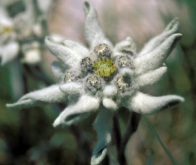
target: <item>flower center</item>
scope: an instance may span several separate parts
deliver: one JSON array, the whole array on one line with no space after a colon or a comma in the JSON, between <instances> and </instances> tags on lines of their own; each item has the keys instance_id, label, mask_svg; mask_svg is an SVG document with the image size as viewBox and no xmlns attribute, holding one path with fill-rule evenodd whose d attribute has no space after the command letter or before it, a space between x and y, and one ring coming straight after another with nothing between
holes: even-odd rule
<instances>
[{"instance_id":1,"label":"flower center","mask_svg":"<svg viewBox=\"0 0 196 165\"><path fill-rule=\"evenodd\" d=\"M127 67L131 67L132 65L132 60L130 56L126 55L120 55L118 58L117 62L119 66L119 67L123 68Z\"/></svg>"},{"instance_id":2,"label":"flower center","mask_svg":"<svg viewBox=\"0 0 196 165\"><path fill-rule=\"evenodd\" d=\"M2 27L0 30L0 34L4 35L7 34L14 32L14 28L9 26L4 26L6 27Z\"/></svg>"},{"instance_id":3,"label":"flower center","mask_svg":"<svg viewBox=\"0 0 196 165\"><path fill-rule=\"evenodd\" d=\"M116 68L113 62L110 58L99 58L99 59L93 62L93 64L94 70L96 74L102 77L109 77L116 69Z\"/></svg>"}]
</instances>

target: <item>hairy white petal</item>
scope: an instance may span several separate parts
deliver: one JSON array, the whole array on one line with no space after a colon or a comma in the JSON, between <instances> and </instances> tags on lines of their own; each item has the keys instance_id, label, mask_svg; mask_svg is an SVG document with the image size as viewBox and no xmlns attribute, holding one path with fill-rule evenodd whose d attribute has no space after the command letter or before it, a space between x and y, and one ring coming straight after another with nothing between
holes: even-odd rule
<instances>
[{"instance_id":1,"label":"hairy white petal","mask_svg":"<svg viewBox=\"0 0 196 165\"><path fill-rule=\"evenodd\" d=\"M85 2L84 5L84 9L86 17L85 26L85 32L86 38L88 42L89 43L91 48L93 48L99 44L104 43L111 45L110 41L106 38L99 23L96 11L95 10L88 2Z\"/></svg>"},{"instance_id":2,"label":"hairy white petal","mask_svg":"<svg viewBox=\"0 0 196 165\"><path fill-rule=\"evenodd\" d=\"M98 98L95 98L87 95L83 95L76 103L67 107L58 117L54 122L53 125L55 127L61 124L71 125L72 124L76 122L78 122L85 118L91 113L95 112L99 107L100 102Z\"/></svg>"},{"instance_id":3,"label":"hairy white petal","mask_svg":"<svg viewBox=\"0 0 196 165\"><path fill-rule=\"evenodd\" d=\"M116 55L120 53L131 53L129 54L134 53L136 53L136 45L131 37L127 37L126 39L116 44L115 48L114 49L115 54L114 52L115 56Z\"/></svg>"},{"instance_id":4,"label":"hairy white petal","mask_svg":"<svg viewBox=\"0 0 196 165\"><path fill-rule=\"evenodd\" d=\"M40 102L49 103L55 103L65 101L66 97L66 95L62 92L60 91L59 86L60 85L53 85L46 88L32 92L29 93L20 98L16 103L12 104L7 104L7 107L12 108L16 108L27 107L39 104Z\"/></svg>"},{"instance_id":5,"label":"hairy white petal","mask_svg":"<svg viewBox=\"0 0 196 165\"><path fill-rule=\"evenodd\" d=\"M26 63L30 65L35 65L41 62L41 53L39 49L38 48L36 49L30 49L24 52L24 57L21 61L24 63Z\"/></svg>"},{"instance_id":6,"label":"hairy white petal","mask_svg":"<svg viewBox=\"0 0 196 165\"><path fill-rule=\"evenodd\" d=\"M157 69L150 71L145 74L141 75L135 80L137 83L139 87L144 87L150 85L152 85L161 79L161 78L167 71L167 67L163 66L165 67L161 67Z\"/></svg>"},{"instance_id":7,"label":"hairy white petal","mask_svg":"<svg viewBox=\"0 0 196 165\"><path fill-rule=\"evenodd\" d=\"M152 51L153 50L158 46L167 38L171 35L177 32L178 30L179 25L179 21L178 18L174 18L168 25L164 31L159 35L151 39L145 46L139 54L139 56L141 56Z\"/></svg>"},{"instance_id":8,"label":"hairy white petal","mask_svg":"<svg viewBox=\"0 0 196 165\"><path fill-rule=\"evenodd\" d=\"M4 26L13 26L13 23L11 19L10 19L6 10L0 6L0 28L2 28Z\"/></svg>"},{"instance_id":9,"label":"hairy white petal","mask_svg":"<svg viewBox=\"0 0 196 165\"><path fill-rule=\"evenodd\" d=\"M106 108L114 111L117 110L118 106L117 105L112 99L108 98L103 98L103 101L102 102L104 107Z\"/></svg>"},{"instance_id":10,"label":"hairy white petal","mask_svg":"<svg viewBox=\"0 0 196 165\"><path fill-rule=\"evenodd\" d=\"M49 11L51 7L53 1L51 0L43 0L45 1L41 0L39 0L37 1L39 9L43 12L41 13L48 14Z\"/></svg>"},{"instance_id":11,"label":"hairy white petal","mask_svg":"<svg viewBox=\"0 0 196 165\"><path fill-rule=\"evenodd\" d=\"M121 75L127 77L125 76L132 77L134 75L134 71L129 68L123 68L119 70L119 71Z\"/></svg>"},{"instance_id":12,"label":"hairy white petal","mask_svg":"<svg viewBox=\"0 0 196 165\"><path fill-rule=\"evenodd\" d=\"M93 152L93 154L91 158L91 165L98 165L103 160L107 153L107 147L111 142L112 138L111 138L112 120L113 116L113 112L107 109L103 108L101 108L99 114L98 114L94 123L94 128L97 133L98 139L98 141L95 148Z\"/></svg>"},{"instance_id":13,"label":"hairy white petal","mask_svg":"<svg viewBox=\"0 0 196 165\"><path fill-rule=\"evenodd\" d=\"M79 54L81 54L79 55L83 57L81 58L83 58L89 55L89 51L86 47L82 45L77 42L70 40L64 40L63 43L65 46L71 49L72 49Z\"/></svg>"},{"instance_id":14,"label":"hairy white petal","mask_svg":"<svg viewBox=\"0 0 196 165\"><path fill-rule=\"evenodd\" d=\"M106 97L113 97L117 95L117 90L116 86L112 85L109 85L105 86L105 87L103 91L103 95Z\"/></svg>"},{"instance_id":15,"label":"hairy white petal","mask_svg":"<svg viewBox=\"0 0 196 165\"><path fill-rule=\"evenodd\" d=\"M19 44L16 42L14 41L9 43L5 45L3 45L0 49L1 49L0 52L1 61L1 65L4 65L13 60L17 57L19 50Z\"/></svg>"},{"instance_id":16,"label":"hairy white petal","mask_svg":"<svg viewBox=\"0 0 196 165\"><path fill-rule=\"evenodd\" d=\"M11 104L6 104L6 107L10 108L19 109L30 107L38 106L42 104L43 104L45 103L40 101L29 99L25 99L27 100L22 100L18 102Z\"/></svg>"},{"instance_id":17,"label":"hairy white petal","mask_svg":"<svg viewBox=\"0 0 196 165\"><path fill-rule=\"evenodd\" d=\"M83 84L75 82L68 82L70 83L63 84L59 86L59 89L64 93L72 95L75 94L79 94L83 92L83 87L84 89Z\"/></svg>"},{"instance_id":18,"label":"hairy white petal","mask_svg":"<svg viewBox=\"0 0 196 165\"><path fill-rule=\"evenodd\" d=\"M63 36L55 33L51 33L53 34L50 34L50 36L55 42L60 43L64 41L65 39Z\"/></svg>"},{"instance_id":19,"label":"hairy white petal","mask_svg":"<svg viewBox=\"0 0 196 165\"><path fill-rule=\"evenodd\" d=\"M174 33L178 31L179 25L179 18L177 17L175 17L167 26L164 31L164 32L171 31L171 29Z\"/></svg>"},{"instance_id":20,"label":"hairy white petal","mask_svg":"<svg viewBox=\"0 0 196 165\"><path fill-rule=\"evenodd\" d=\"M37 24L34 24L32 28L33 32L36 36L42 37L42 36L44 32L43 33L43 28L41 24L39 23L35 23Z\"/></svg>"},{"instance_id":21,"label":"hairy white petal","mask_svg":"<svg viewBox=\"0 0 196 165\"><path fill-rule=\"evenodd\" d=\"M53 85L37 91L31 92L23 96L19 101L21 100L28 99L32 99L40 101L52 103L64 101L65 100L64 96L65 97L64 93L60 91L58 83L57 85Z\"/></svg>"},{"instance_id":22,"label":"hairy white petal","mask_svg":"<svg viewBox=\"0 0 196 165\"><path fill-rule=\"evenodd\" d=\"M28 23L32 23L33 24L36 18L35 15L36 17L36 12L35 5L33 1L34 0L29 0L24 2L25 4L25 12L21 14L25 15L24 16L26 21L28 21Z\"/></svg>"},{"instance_id":23,"label":"hairy white petal","mask_svg":"<svg viewBox=\"0 0 196 165\"><path fill-rule=\"evenodd\" d=\"M156 112L164 109L165 108L169 108L178 104L184 101L184 98L181 97L176 95L169 95L157 97L153 96L150 96L146 94L140 93L142 92L138 92L134 95L136 96L131 97L126 101L125 106L130 110L134 111L138 113L145 114L152 114Z\"/></svg>"},{"instance_id":24,"label":"hairy white petal","mask_svg":"<svg viewBox=\"0 0 196 165\"><path fill-rule=\"evenodd\" d=\"M48 48L51 52L51 53L55 55L60 62L66 67L76 69L79 67L80 63L80 62L83 57L81 52L78 52L78 49L72 49L72 47L65 46L63 43L59 43L55 41L50 37L46 37L45 40L45 42Z\"/></svg>"},{"instance_id":25,"label":"hairy white petal","mask_svg":"<svg viewBox=\"0 0 196 165\"><path fill-rule=\"evenodd\" d=\"M61 63L57 62L59 61L54 61L51 66L51 70L52 70L54 76L60 80L60 78L61 80L64 75L65 70L62 66Z\"/></svg>"},{"instance_id":26,"label":"hairy white petal","mask_svg":"<svg viewBox=\"0 0 196 165\"><path fill-rule=\"evenodd\" d=\"M141 56L135 59L134 64L136 69L136 73L139 74L145 73L149 71L150 70L155 69L161 66L165 60L171 52L179 39L181 38L182 34L177 33L172 35L168 38L159 46L153 51L149 53L144 56Z\"/></svg>"}]
</instances>

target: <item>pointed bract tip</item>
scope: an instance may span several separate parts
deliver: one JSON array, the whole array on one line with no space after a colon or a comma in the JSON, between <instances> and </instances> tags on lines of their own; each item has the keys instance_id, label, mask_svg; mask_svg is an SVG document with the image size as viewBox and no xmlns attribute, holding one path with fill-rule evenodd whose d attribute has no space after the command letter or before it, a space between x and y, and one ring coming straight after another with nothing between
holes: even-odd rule
<instances>
[{"instance_id":1,"label":"pointed bract tip","mask_svg":"<svg viewBox=\"0 0 196 165\"><path fill-rule=\"evenodd\" d=\"M179 21L179 19L180 18L177 17L173 18L173 21Z\"/></svg>"},{"instance_id":2,"label":"pointed bract tip","mask_svg":"<svg viewBox=\"0 0 196 165\"><path fill-rule=\"evenodd\" d=\"M174 17L170 22L170 28L174 27L172 26L179 23L179 18L178 17Z\"/></svg>"},{"instance_id":3,"label":"pointed bract tip","mask_svg":"<svg viewBox=\"0 0 196 165\"><path fill-rule=\"evenodd\" d=\"M173 45L177 44L175 43L177 42L181 39L182 35L181 33L176 33L171 36L169 37L171 38L167 39L173 42ZM171 39L172 40L170 40L170 39Z\"/></svg>"},{"instance_id":4,"label":"pointed bract tip","mask_svg":"<svg viewBox=\"0 0 196 165\"><path fill-rule=\"evenodd\" d=\"M107 148L103 148L103 149L98 152L100 153L96 153L98 154L92 156L91 159L91 165L99 165L106 155L107 153Z\"/></svg>"},{"instance_id":5,"label":"pointed bract tip","mask_svg":"<svg viewBox=\"0 0 196 165\"><path fill-rule=\"evenodd\" d=\"M54 41L50 36L46 36L45 39L45 43L51 42L55 42Z\"/></svg>"},{"instance_id":6,"label":"pointed bract tip","mask_svg":"<svg viewBox=\"0 0 196 165\"><path fill-rule=\"evenodd\" d=\"M85 14L88 14L90 10L90 6L89 2L85 1L84 4L84 8Z\"/></svg>"},{"instance_id":7,"label":"pointed bract tip","mask_svg":"<svg viewBox=\"0 0 196 165\"><path fill-rule=\"evenodd\" d=\"M45 39L45 43L46 45L49 49L54 46L60 44L59 42L54 40L51 36L46 36Z\"/></svg>"},{"instance_id":8,"label":"pointed bract tip","mask_svg":"<svg viewBox=\"0 0 196 165\"><path fill-rule=\"evenodd\" d=\"M128 41L132 39L130 36L125 38L127 39L126 40Z\"/></svg>"},{"instance_id":9,"label":"pointed bract tip","mask_svg":"<svg viewBox=\"0 0 196 165\"><path fill-rule=\"evenodd\" d=\"M161 108L161 110L168 109L166 108L171 108L181 103L182 102L186 101L185 100L183 97L179 96L175 96L177 95L173 96L174 97L173 101L170 102L166 105Z\"/></svg>"},{"instance_id":10,"label":"pointed bract tip","mask_svg":"<svg viewBox=\"0 0 196 165\"><path fill-rule=\"evenodd\" d=\"M183 97L179 96L178 95L179 103L182 102L186 101L185 100Z\"/></svg>"},{"instance_id":11,"label":"pointed bract tip","mask_svg":"<svg viewBox=\"0 0 196 165\"><path fill-rule=\"evenodd\" d=\"M126 38L127 41L132 42L133 40L130 36Z\"/></svg>"},{"instance_id":12,"label":"pointed bract tip","mask_svg":"<svg viewBox=\"0 0 196 165\"><path fill-rule=\"evenodd\" d=\"M7 109L8 108L9 108L13 107L11 105L13 104L6 104Z\"/></svg>"},{"instance_id":13,"label":"pointed bract tip","mask_svg":"<svg viewBox=\"0 0 196 165\"><path fill-rule=\"evenodd\" d=\"M173 31L177 31L179 26L179 19L180 18L176 17L173 19L172 20L167 26L165 30L166 31L172 30L173 28Z\"/></svg>"},{"instance_id":14,"label":"pointed bract tip","mask_svg":"<svg viewBox=\"0 0 196 165\"><path fill-rule=\"evenodd\" d=\"M53 123L53 127L56 127L60 125L61 123L61 122L60 118L57 118Z\"/></svg>"},{"instance_id":15,"label":"pointed bract tip","mask_svg":"<svg viewBox=\"0 0 196 165\"><path fill-rule=\"evenodd\" d=\"M177 34L173 34L174 40L173 45L177 44L175 43L177 42L181 39L182 35L181 33L175 33ZM171 37L172 37L172 36L171 35Z\"/></svg>"},{"instance_id":16,"label":"pointed bract tip","mask_svg":"<svg viewBox=\"0 0 196 165\"><path fill-rule=\"evenodd\" d=\"M181 33L177 33L175 34L177 38L178 37L181 38L182 36L182 34Z\"/></svg>"},{"instance_id":17,"label":"pointed bract tip","mask_svg":"<svg viewBox=\"0 0 196 165\"><path fill-rule=\"evenodd\" d=\"M14 103L9 103L5 105L7 106L6 107L10 109L21 109L18 107L16 107L17 102L16 104Z\"/></svg>"}]
</instances>

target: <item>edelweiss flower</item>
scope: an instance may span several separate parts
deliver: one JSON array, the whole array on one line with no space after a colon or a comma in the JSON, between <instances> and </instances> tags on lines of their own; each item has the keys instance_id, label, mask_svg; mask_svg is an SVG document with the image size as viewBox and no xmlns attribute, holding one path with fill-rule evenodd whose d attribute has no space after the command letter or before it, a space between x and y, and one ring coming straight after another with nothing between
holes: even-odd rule
<instances>
[{"instance_id":1,"label":"edelweiss flower","mask_svg":"<svg viewBox=\"0 0 196 165\"><path fill-rule=\"evenodd\" d=\"M86 17L85 28L85 32L86 38L90 46L89 50L80 44L70 40L65 40L59 43L48 36L45 41L50 51L56 56L58 60L52 64L52 70L55 76L59 78L60 83L25 95L17 102L13 104L7 104L7 107L14 108L19 108L33 106L37 104L48 103L66 102L67 106L65 110L58 116L53 125L56 126L61 124L70 125L80 121L86 118L93 113L98 113L94 123L94 127L98 137L98 142L93 152L91 160L91 165L99 164L103 159L107 152L107 146L111 141L111 131L113 114L121 107L125 107L129 110L142 114L152 114L163 109L163 108L173 106L185 100L181 96L171 95L156 97L139 92L143 87L154 84L165 74L167 69L164 62L182 35L177 33L178 27L178 19L172 20L165 30L165 31L148 42L140 53L136 53L136 48L134 43L130 37L120 42L114 47L110 41L105 36L99 24L95 9L86 1L84 7Z\"/></svg>"},{"instance_id":2,"label":"edelweiss flower","mask_svg":"<svg viewBox=\"0 0 196 165\"><path fill-rule=\"evenodd\" d=\"M15 17L15 14L13 19L9 16L10 14L8 10L6 10L6 6L1 6L0 11L0 53L1 65L4 65L11 61L21 54L19 51L21 50L23 55L22 60L22 62L30 64L36 64L41 61L41 51L40 53L41 42L39 41L43 41L44 36L45 36L44 32L45 28L42 24L45 18L44 17L44 13L37 15L32 0L29 0L24 2L26 7L25 11L17 13Z\"/></svg>"}]
</instances>

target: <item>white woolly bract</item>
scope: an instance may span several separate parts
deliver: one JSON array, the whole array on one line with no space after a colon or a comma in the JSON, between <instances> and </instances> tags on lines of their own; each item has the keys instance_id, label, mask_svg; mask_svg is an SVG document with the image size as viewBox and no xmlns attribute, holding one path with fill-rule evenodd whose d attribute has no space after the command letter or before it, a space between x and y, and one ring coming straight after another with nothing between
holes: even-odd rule
<instances>
[{"instance_id":1,"label":"white woolly bract","mask_svg":"<svg viewBox=\"0 0 196 165\"><path fill-rule=\"evenodd\" d=\"M26 63L30 65L35 65L41 62L41 54L40 49L30 49L24 52L24 59L23 57L21 61L24 63Z\"/></svg>"},{"instance_id":2,"label":"white woolly bract","mask_svg":"<svg viewBox=\"0 0 196 165\"><path fill-rule=\"evenodd\" d=\"M170 95L157 97L147 95L140 92L137 92L133 97L128 99L126 102L125 106L129 109L141 114L152 114L156 112L165 109L163 108L168 108L178 104L179 103L184 101L184 99L182 97L174 95Z\"/></svg>"},{"instance_id":3,"label":"white woolly bract","mask_svg":"<svg viewBox=\"0 0 196 165\"><path fill-rule=\"evenodd\" d=\"M105 107L110 110L117 110L118 107L116 103L111 99L107 98L103 98L103 102L102 102L104 107Z\"/></svg>"},{"instance_id":4,"label":"white woolly bract","mask_svg":"<svg viewBox=\"0 0 196 165\"><path fill-rule=\"evenodd\" d=\"M1 46L0 47L0 51L1 65L4 65L8 63L16 58L19 51L19 44L17 42L13 41L14 42L11 42L5 45Z\"/></svg>"},{"instance_id":5,"label":"white woolly bract","mask_svg":"<svg viewBox=\"0 0 196 165\"><path fill-rule=\"evenodd\" d=\"M83 84L75 82L68 82L70 83L63 84L59 86L59 89L66 94L70 94L71 95L83 93L84 88L83 85Z\"/></svg>"},{"instance_id":6,"label":"white woolly bract","mask_svg":"<svg viewBox=\"0 0 196 165\"><path fill-rule=\"evenodd\" d=\"M54 54L61 63L63 65L66 67L71 68L75 68L75 70L79 69L80 67L80 63L82 58L83 57L78 54L80 53L76 51L78 50L73 50L73 49L67 46L61 42L62 43L59 43L55 41L50 37L46 37L45 40L45 42L48 48L51 52L53 54ZM84 48L81 45L82 49ZM77 45L79 45L78 43Z\"/></svg>"},{"instance_id":7,"label":"white woolly bract","mask_svg":"<svg viewBox=\"0 0 196 165\"><path fill-rule=\"evenodd\" d=\"M135 80L139 87L144 87L146 86L155 84L158 80L159 81L166 72L167 71L167 67L160 67L160 68L150 71L140 76Z\"/></svg>"},{"instance_id":8,"label":"white woolly bract","mask_svg":"<svg viewBox=\"0 0 196 165\"><path fill-rule=\"evenodd\" d=\"M109 85L105 86L105 87L103 91L103 95L107 97L113 97L117 95L118 89L117 90L116 86L112 85Z\"/></svg>"},{"instance_id":9,"label":"white woolly bract","mask_svg":"<svg viewBox=\"0 0 196 165\"><path fill-rule=\"evenodd\" d=\"M76 104L68 106L58 117L54 122L53 126L58 126L56 125L63 124L70 125L74 123L75 122L79 121L91 113L99 109L99 104L100 100L98 98L94 98L90 96L86 95L83 95L76 103Z\"/></svg>"}]
</instances>

